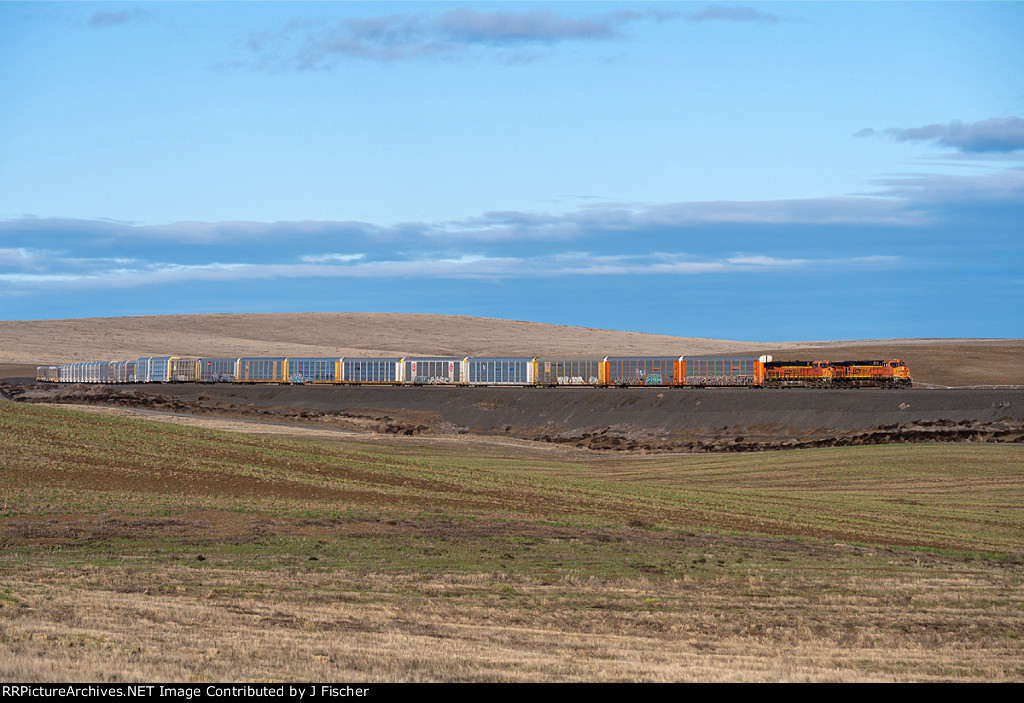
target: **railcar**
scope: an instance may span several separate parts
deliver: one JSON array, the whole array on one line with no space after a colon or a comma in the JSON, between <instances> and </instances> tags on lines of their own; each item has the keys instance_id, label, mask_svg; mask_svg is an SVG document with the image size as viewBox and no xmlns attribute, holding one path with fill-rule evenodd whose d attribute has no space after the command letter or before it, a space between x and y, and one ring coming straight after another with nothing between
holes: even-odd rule
<instances>
[{"instance_id":1,"label":"railcar","mask_svg":"<svg viewBox=\"0 0 1024 703\"><path fill-rule=\"evenodd\" d=\"M460 385L464 383L465 374L465 366L469 357L403 357L399 363L398 374L400 383L415 385Z\"/></svg>"},{"instance_id":2,"label":"railcar","mask_svg":"<svg viewBox=\"0 0 1024 703\"><path fill-rule=\"evenodd\" d=\"M464 362L466 372L464 377L466 385L501 386L531 386L535 384L536 372L536 357L467 357Z\"/></svg>"},{"instance_id":3,"label":"railcar","mask_svg":"<svg viewBox=\"0 0 1024 703\"><path fill-rule=\"evenodd\" d=\"M202 383L230 383L235 381L238 358L199 358L197 364L197 380Z\"/></svg>"},{"instance_id":4,"label":"railcar","mask_svg":"<svg viewBox=\"0 0 1024 703\"><path fill-rule=\"evenodd\" d=\"M234 383L264 383L283 384L288 382L287 357L242 357L237 359Z\"/></svg>"},{"instance_id":5,"label":"railcar","mask_svg":"<svg viewBox=\"0 0 1024 703\"><path fill-rule=\"evenodd\" d=\"M37 375L36 380L42 382L59 382L60 365L56 366L47 366L37 367Z\"/></svg>"},{"instance_id":6,"label":"railcar","mask_svg":"<svg viewBox=\"0 0 1024 703\"><path fill-rule=\"evenodd\" d=\"M697 388L726 386L759 387L764 386L765 364L773 360L769 354L759 356L705 356L683 357L685 363L684 376L685 380L684 385Z\"/></svg>"},{"instance_id":7,"label":"railcar","mask_svg":"<svg viewBox=\"0 0 1024 703\"><path fill-rule=\"evenodd\" d=\"M169 382L196 382L198 379L198 366L199 360L195 358L182 358L174 357L169 360L168 379Z\"/></svg>"},{"instance_id":8,"label":"railcar","mask_svg":"<svg viewBox=\"0 0 1024 703\"><path fill-rule=\"evenodd\" d=\"M536 368L535 379L537 385L546 387L563 386L596 386L604 383L605 377L604 357L595 356L589 357L549 357L539 356L535 362Z\"/></svg>"},{"instance_id":9,"label":"railcar","mask_svg":"<svg viewBox=\"0 0 1024 703\"><path fill-rule=\"evenodd\" d=\"M110 383L109 362L92 361L94 362L84 362L62 365L59 375L62 382L86 383Z\"/></svg>"},{"instance_id":10,"label":"railcar","mask_svg":"<svg viewBox=\"0 0 1024 703\"><path fill-rule=\"evenodd\" d=\"M287 373L288 381L293 384L333 384L341 381L340 358L296 358L288 357L287 362Z\"/></svg>"},{"instance_id":11,"label":"railcar","mask_svg":"<svg viewBox=\"0 0 1024 703\"><path fill-rule=\"evenodd\" d=\"M149 382L148 373L150 361L150 358L146 357L147 358L138 358L135 362L135 373L132 379L132 383L145 383Z\"/></svg>"},{"instance_id":12,"label":"railcar","mask_svg":"<svg viewBox=\"0 0 1024 703\"><path fill-rule=\"evenodd\" d=\"M172 381L171 371L172 361L178 360L179 357L164 356L162 357L152 357L140 358L136 360L135 383L166 383Z\"/></svg>"},{"instance_id":13,"label":"railcar","mask_svg":"<svg viewBox=\"0 0 1024 703\"><path fill-rule=\"evenodd\" d=\"M357 385L366 384L389 384L393 385L399 383L399 369L402 359L397 357L371 357L367 358L341 357L339 361L341 369L340 382Z\"/></svg>"},{"instance_id":14,"label":"railcar","mask_svg":"<svg viewBox=\"0 0 1024 703\"><path fill-rule=\"evenodd\" d=\"M99 373L96 371L98 362L83 362L78 365L78 373L79 381L83 383L99 383Z\"/></svg>"},{"instance_id":15,"label":"railcar","mask_svg":"<svg viewBox=\"0 0 1024 703\"><path fill-rule=\"evenodd\" d=\"M131 374L134 374L134 362L122 361L111 362L111 378L110 382L117 384L127 383L129 379L129 367L131 370Z\"/></svg>"},{"instance_id":16,"label":"railcar","mask_svg":"<svg viewBox=\"0 0 1024 703\"><path fill-rule=\"evenodd\" d=\"M684 357L605 357L603 361L604 369L604 385L624 387L633 386L674 386L683 384L684 368Z\"/></svg>"}]
</instances>

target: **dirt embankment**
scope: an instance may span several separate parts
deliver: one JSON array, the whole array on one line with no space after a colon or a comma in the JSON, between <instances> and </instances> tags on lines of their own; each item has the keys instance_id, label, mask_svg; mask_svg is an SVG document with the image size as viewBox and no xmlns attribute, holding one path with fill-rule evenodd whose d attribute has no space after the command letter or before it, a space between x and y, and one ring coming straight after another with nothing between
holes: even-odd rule
<instances>
[{"instance_id":1,"label":"dirt embankment","mask_svg":"<svg viewBox=\"0 0 1024 703\"><path fill-rule=\"evenodd\" d=\"M498 435L600 450L645 451L742 451L911 442L1024 442L1024 390L859 390L627 389L432 388L196 385L104 386L0 383L0 392L17 401L118 406L152 411L302 425L390 435Z\"/></svg>"}]
</instances>

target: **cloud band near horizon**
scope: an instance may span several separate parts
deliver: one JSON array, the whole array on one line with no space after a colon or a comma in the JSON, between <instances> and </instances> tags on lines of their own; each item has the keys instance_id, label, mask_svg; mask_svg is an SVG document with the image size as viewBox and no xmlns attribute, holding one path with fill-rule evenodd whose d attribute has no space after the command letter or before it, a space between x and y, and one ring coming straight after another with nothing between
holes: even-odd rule
<instances>
[{"instance_id":1,"label":"cloud band near horizon","mask_svg":"<svg viewBox=\"0 0 1024 703\"><path fill-rule=\"evenodd\" d=\"M1024 150L1024 119L1014 116L1003 118L993 118L972 123L966 123L956 120L946 124L933 124L912 128L890 128L880 132L870 128L859 131L854 136L861 138L875 136L884 134L894 141L903 142L925 142L937 146L954 149L963 153L983 154L988 153L1011 153Z\"/></svg>"}]
</instances>

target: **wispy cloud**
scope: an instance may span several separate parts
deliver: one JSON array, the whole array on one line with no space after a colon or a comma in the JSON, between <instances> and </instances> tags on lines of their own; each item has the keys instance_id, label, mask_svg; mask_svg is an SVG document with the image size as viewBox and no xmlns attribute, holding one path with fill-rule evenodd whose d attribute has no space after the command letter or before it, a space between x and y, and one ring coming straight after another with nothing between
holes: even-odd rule
<instances>
[{"instance_id":1,"label":"wispy cloud","mask_svg":"<svg viewBox=\"0 0 1024 703\"><path fill-rule=\"evenodd\" d=\"M742 22L749 22L765 24L774 24L783 20L777 15L756 10L750 7L715 5L698 12L687 15L687 19L694 22L717 21Z\"/></svg>"},{"instance_id":2,"label":"wispy cloud","mask_svg":"<svg viewBox=\"0 0 1024 703\"><path fill-rule=\"evenodd\" d=\"M1010 206L1019 210L1024 208L1024 169L1016 168L979 175L916 175L895 177L879 181L886 189L886 194L898 202L908 203L919 212L928 212L963 205L975 207L987 207Z\"/></svg>"},{"instance_id":3,"label":"wispy cloud","mask_svg":"<svg viewBox=\"0 0 1024 703\"><path fill-rule=\"evenodd\" d=\"M194 281L244 282L260 279L298 278L375 278L490 279L497 280L573 276L589 276L737 274L809 267L843 268L867 264L888 264L898 261L897 257L875 257L869 262L861 258L831 259L784 259L763 255L750 255L716 258L702 258L680 253L656 253L640 255L599 255L587 252L573 252L571 256L535 257L494 256L471 254L434 258L421 256L404 260L392 259L370 261L354 260L341 265L328 262L308 263L307 259L320 257L302 257L295 263L261 264L242 262L219 262L191 265L164 262L122 261L98 268L68 259L55 262L51 270L0 275L0 284L20 288L64 286L94 288L125 288Z\"/></svg>"},{"instance_id":4,"label":"wispy cloud","mask_svg":"<svg viewBox=\"0 0 1024 703\"><path fill-rule=\"evenodd\" d=\"M994 118L972 123L953 121L947 124L935 124L911 128L892 128L880 131L868 128L859 131L854 136L859 138L884 135L895 141L903 142L912 141L927 142L940 147L952 148L965 153L1009 153L1024 150L1024 119L1014 116L1004 118Z\"/></svg>"},{"instance_id":5,"label":"wispy cloud","mask_svg":"<svg viewBox=\"0 0 1024 703\"><path fill-rule=\"evenodd\" d=\"M580 17L568 16L547 10L510 12L476 10L461 8L433 16L425 13L399 14L369 18L347 19L326 27L304 22L292 22L282 27L255 33L248 38L245 46L255 57L254 65L263 68L308 70L329 68L346 58L383 62L395 62L419 60L456 61L479 57L482 51L502 61L513 62L537 58L538 52L566 42L614 41L628 38L627 26L642 21L666 21L677 14L657 9L638 11L625 11Z\"/></svg>"},{"instance_id":6,"label":"wispy cloud","mask_svg":"<svg viewBox=\"0 0 1024 703\"><path fill-rule=\"evenodd\" d=\"M142 225L104 220L74 220L55 218L22 218L0 221L0 237L17 236L27 242L49 241L51 247L60 247L68 236L128 246L175 245L179 248L253 246L255 251L273 252L273 242L288 241L293 249L300 243L326 244L335 248L340 241L375 247L420 241L464 245L490 246L505 242L566 242L602 233L636 232L652 228L680 228L718 224L812 224L911 225L924 223L929 215L911 204L929 185L911 178L884 183L889 190L900 189L899 197L877 197L873 196L754 202L710 202L651 204L629 203L597 203L563 214L520 211L493 211L462 219L436 222L406 222L384 225L356 221L252 222L182 222L163 225ZM305 263L348 262L365 257L363 251L340 251L334 248L306 254ZM952 182L943 187L956 188Z\"/></svg>"},{"instance_id":7,"label":"wispy cloud","mask_svg":"<svg viewBox=\"0 0 1024 703\"><path fill-rule=\"evenodd\" d=\"M653 228L682 228L713 224L800 224L819 225L842 224L910 226L924 224L932 217L914 202L919 189L928 187L893 181L888 188L901 187L900 198L888 191L874 195L751 202L731 201L653 204L601 203L563 214L508 211L488 212L476 217L429 225L420 225L419 232L426 237L459 241L479 241L532 240L555 241L571 240L594 232L634 232Z\"/></svg>"},{"instance_id":8,"label":"wispy cloud","mask_svg":"<svg viewBox=\"0 0 1024 703\"><path fill-rule=\"evenodd\" d=\"M353 261L357 261L365 258L365 254L360 253L356 254L348 254L330 253L328 254L312 255L302 256L301 261L305 263L349 262Z\"/></svg>"},{"instance_id":9,"label":"wispy cloud","mask_svg":"<svg viewBox=\"0 0 1024 703\"><path fill-rule=\"evenodd\" d=\"M0 268L4 268L30 270L42 268L47 258L52 258L54 253L46 250L18 247L20 248L0 248Z\"/></svg>"},{"instance_id":10,"label":"wispy cloud","mask_svg":"<svg viewBox=\"0 0 1024 703\"><path fill-rule=\"evenodd\" d=\"M140 24L149 20L150 14L144 10L137 8L128 10L112 11L103 11L93 13L87 21L87 26L93 29L102 29L125 24Z\"/></svg>"},{"instance_id":11,"label":"wispy cloud","mask_svg":"<svg viewBox=\"0 0 1024 703\"><path fill-rule=\"evenodd\" d=\"M969 176L911 174L879 180L875 192L857 196L761 201L721 201L665 203L592 203L570 212L491 211L461 219L432 222L402 222L386 225L357 221L197 222L145 225L117 221L22 217L0 220L0 242L9 248L8 260L26 262L60 250L73 238L115 245L121 251L132 245L172 244L184 249L223 247L227 249L245 244L276 259L275 242L288 241L290 247L315 246L320 251L305 251L306 263L341 263L371 258L367 251L420 241L463 246L471 243L483 247L503 242L527 243L539 241L566 242L597 235L689 228L710 225L812 225L921 226L945 215L946 206L955 203L1019 206L1024 202L1024 169L1017 168Z\"/></svg>"}]
</instances>

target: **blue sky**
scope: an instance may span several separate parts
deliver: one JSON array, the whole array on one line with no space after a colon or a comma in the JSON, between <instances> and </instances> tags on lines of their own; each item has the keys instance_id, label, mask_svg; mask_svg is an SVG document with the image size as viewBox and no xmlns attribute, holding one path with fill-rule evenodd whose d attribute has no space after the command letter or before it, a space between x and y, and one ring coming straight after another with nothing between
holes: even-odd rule
<instances>
[{"instance_id":1,"label":"blue sky","mask_svg":"<svg viewBox=\"0 0 1024 703\"><path fill-rule=\"evenodd\" d=\"M899 337L1024 337L1024 3L671 3L0 2L0 320L174 313L364 311L465 314L680 335L759 341Z\"/></svg>"}]
</instances>

